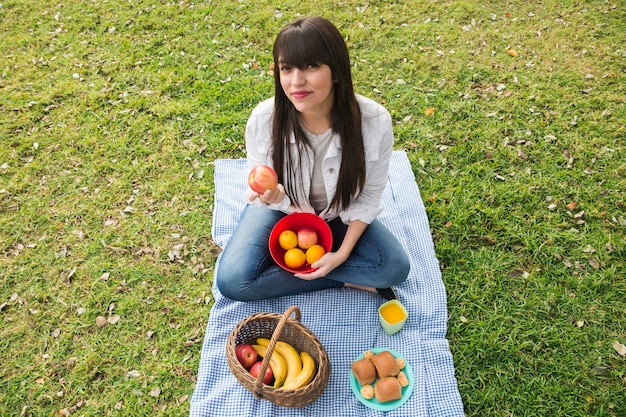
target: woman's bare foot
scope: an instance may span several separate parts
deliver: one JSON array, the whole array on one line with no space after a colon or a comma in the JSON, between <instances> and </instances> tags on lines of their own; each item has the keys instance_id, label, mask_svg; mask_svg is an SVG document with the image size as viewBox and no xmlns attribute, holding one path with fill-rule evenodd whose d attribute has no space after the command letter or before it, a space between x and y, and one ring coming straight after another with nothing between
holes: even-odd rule
<instances>
[{"instance_id":1,"label":"woman's bare foot","mask_svg":"<svg viewBox=\"0 0 626 417\"><path fill-rule=\"evenodd\" d=\"M347 287L362 290L379 294L381 296L387 300L392 300L398 298L393 288L380 288L361 286L355 284L345 283L344 286Z\"/></svg>"},{"instance_id":2,"label":"woman's bare foot","mask_svg":"<svg viewBox=\"0 0 626 417\"><path fill-rule=\"evenodd\" d=\"M344 286L347 287L362 290L370 292L377 293L377 292L376 288L372 287L360 286L355 284L345 283Z\"/></svg>"}]
</instances>

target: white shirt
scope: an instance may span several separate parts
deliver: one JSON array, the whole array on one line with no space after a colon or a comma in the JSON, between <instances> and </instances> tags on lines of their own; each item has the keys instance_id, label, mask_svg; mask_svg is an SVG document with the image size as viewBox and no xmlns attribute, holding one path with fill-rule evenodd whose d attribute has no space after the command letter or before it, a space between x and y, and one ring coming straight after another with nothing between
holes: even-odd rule
<instances>
[{"instance_id":1,"label":"white shirt","mask_svg":"<svg viewBox=\"0 0 626 417\"><path fill-rule=\"evenodd\" d=\"M333 210L328 207L320 213L321 218L330 219L339 216L346 225L355 219L370 224L382 210L380 203L382 193L387 183L388 172L394 141L391 116L383 106L370 99L357 95L362 115L362 128L366 165L366 178L364 188L345 210ZM274 99L270 98L258 104L252 112L246 127L246 144L248 169L260 164L272 166L271 151L271 135ZM337 180L341 163L340 136L334 132L322 163L322 173L328 202L332 201L336 191ZM289 213L297 211L316 212L309 202L311 181L314 159L312 151L302 157L303 189L298 191L298 199L303 202L301 207L294 207L287 195L280 203L268 205L271 208ZM257 198L250 204L265 206ZM296 150L295 139L291 138L291 146Z\"/></svg>"}]
</instances>

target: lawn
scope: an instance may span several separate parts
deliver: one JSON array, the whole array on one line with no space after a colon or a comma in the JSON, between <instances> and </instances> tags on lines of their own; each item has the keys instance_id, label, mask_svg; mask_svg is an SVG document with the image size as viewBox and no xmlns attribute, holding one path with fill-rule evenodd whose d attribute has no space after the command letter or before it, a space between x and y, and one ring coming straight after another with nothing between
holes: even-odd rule
<instances>
[{"instance_id":1,"label":"lawn","mask_svg":"<svg viewBox=\"0 0 626 417\"><path fill-rule=\"evenodd\" d=\"M626 416L626 128L626 4L622 1L434 1L306 2L234 0L200 2L152 0L67 1L2 0L0 10L0 416L185 416L194 387L204 330L212 303L211 285L218 248L211 240L214 159L245 157L243 132L250 109L273 92L271 46L278 29L299 15L320 14L334 21L350 47L357 92L384 104L393 116L397 148L407 152L425 203L448 297L450 347L467 416Z\"/></svg>"}]
</instances>

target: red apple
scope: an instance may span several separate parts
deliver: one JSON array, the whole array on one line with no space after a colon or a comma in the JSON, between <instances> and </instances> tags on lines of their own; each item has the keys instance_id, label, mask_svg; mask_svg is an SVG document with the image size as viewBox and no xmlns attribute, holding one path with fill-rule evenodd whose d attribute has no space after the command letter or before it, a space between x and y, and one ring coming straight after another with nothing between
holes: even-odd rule
<instances>
[{"instance_id":1,"label":"red apple","mask_svg":"<svg viewBox=\"0 0 626 417\"><path fill-rule=\"evenodd\" d=\"M270 167L266 165L258 165L253 167L249 174L248 179L248 183L251 189L259 194L263 194L268 189L272 191L276 190L278 183L278 178L276 172Z\"/></svg>"},{"instance_id":2,"label":"red apple","mask_svg":"<svg viewBox=\"0 0 626 417\"><path fill-rule=\"evenodd\" d=\"M271 384L274 378L273 372L271 368L271 365L268 364L263 380L263 384L269 385ZM262 361L256 361L252 366L249 371L251 375L255 378L257 378L262 365Z\"/></svg>"},{"instance_id":3,"label":"red apple","mask_svg":"<svg viewBox=\"0 0 626 417\"><path fill-rule=\"evenodd\" d=\"M258 359L258 355L254 348L249 344L240 344L236 346L235 351L237 359L245 369L249 369Z\"/></svg>"},{"instance_id":4,"label":"red apple","mask_svg":"<svg viewBox=\"0 0 626 417\"><path fill-rule=\"evenodd\" d=\"M318 237L316 231L311 228L303 227L298 230L297 235L297 239L298 245L301 249L305 250L318 243Z\"/></svg>"}]
</instances>

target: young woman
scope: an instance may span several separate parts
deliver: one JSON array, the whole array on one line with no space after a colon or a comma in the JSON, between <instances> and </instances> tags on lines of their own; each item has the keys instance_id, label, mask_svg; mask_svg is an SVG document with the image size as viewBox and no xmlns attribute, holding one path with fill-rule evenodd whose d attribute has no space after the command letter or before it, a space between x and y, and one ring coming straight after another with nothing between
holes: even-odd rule
<instances>
[{"instance_id":1,"label":"young woman","mask_svg":"<svg viewBox=\"0 0 626 417\"><path fill-rule=\"evenodd\" d=\"M378 293L386 299L396 298L391 287L405 281L409 270L409 260L401 245L391 233L376 217L382 211L379 206L382 193L386 184L394 140L390 115L382 106L354 92L347 46L337 28L327 20L320 17L298 19L289 24L279 33L273 48L275 67L275 96L259 104L253 111L245 129L248 167L263 164L272 166L278 174L279 185L276 191L260 195L249 189L247 196L248 203L220 259L216 277L218 288L228 298L245 301L271 298L330 288L351 287ZM286 214L297 211L316 213L327 221L333 233L333 249L312 265L316 270L307 274L294 274L284 270L274 263L269 253L268 242L271 229Z\"/></svg>"}]
</instances>

